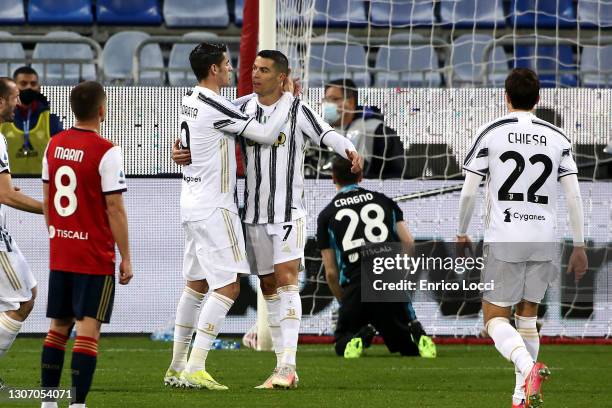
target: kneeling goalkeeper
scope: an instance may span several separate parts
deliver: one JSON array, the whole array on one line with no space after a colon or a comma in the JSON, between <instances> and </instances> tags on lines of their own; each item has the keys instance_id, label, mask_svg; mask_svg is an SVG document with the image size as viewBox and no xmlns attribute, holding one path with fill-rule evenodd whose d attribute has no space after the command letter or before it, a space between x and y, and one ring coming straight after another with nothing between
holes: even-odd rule
<instances>
[{"instance_id":1,"label":"kneeling goalkeeper","mask_svg":"<svg viewBox=\"0 0 612 408\"><path fill-rule=\"evenodd\" d=\"M402 211L393 200L380 193L362 188L358 185L362 178L362 173L355 174L351 172L351 162L339 157L334 160L332 168L333 177L338 193L319 215L317 233L318 246L321 251L327 282L332 292L340 304L338 320L335 332L335 350L337 355L352 358L360 357L364 348L369 347L376 332L380 334L390 352L398 352L402 355L427 357L432 358L436 356L436 346L426 334L416 316L411 303L362 302L360 277L361 265L358 254L361 246L371 242L400 242L406 247L411 248L415 244L404 220Z\"/></svg>"}]
</instances>

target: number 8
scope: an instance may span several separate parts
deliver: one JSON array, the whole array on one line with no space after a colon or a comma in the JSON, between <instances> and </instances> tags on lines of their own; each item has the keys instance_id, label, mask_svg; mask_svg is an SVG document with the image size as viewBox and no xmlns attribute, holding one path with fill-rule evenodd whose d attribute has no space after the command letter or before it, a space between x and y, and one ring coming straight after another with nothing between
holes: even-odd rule
<instances>
[{"instance_id":1,"label":"number 8","mask_svg":"<svg viewBox=\"0 0 612 408\"><path fill-rule=\"evenodd\" d=\"M55 177L56 193L54 197L54 206L59 216L66 217L71 215L77 210L77 196L74 194L77 186L77 181L76 174L71 167L64 165L57 170ZM68 200L68 205L64 207L61 204L61 198L65 196ZM67 175L69 182L67 185L62 184L62 177Z\"/></svg>"}]
</instances>

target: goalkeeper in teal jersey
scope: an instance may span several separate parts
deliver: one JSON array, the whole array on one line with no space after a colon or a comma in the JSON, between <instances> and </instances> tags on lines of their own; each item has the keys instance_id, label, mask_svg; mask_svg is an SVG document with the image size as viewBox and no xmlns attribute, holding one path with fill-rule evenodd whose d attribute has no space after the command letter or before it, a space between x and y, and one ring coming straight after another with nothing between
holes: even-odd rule
<instances>
[{"instance_id":1,"label":"goalkeeper in teal jersey","mask_svg":"<svg viewBox=\"0 0 612 408\"><path fill-rule=\"evenodd\" d=\"M351 173L351 162L341 158L335 158L332 169L334 182L339 191L332 201L318 216L317 240L324 264L327 281L340 306L337 326L335 332L335 349L337 354L349 358L359 357L364 349L369 346L377 331L382 336L389 351L411 356L436 357L435 344L426 334L417 318L410 302L375 302L363 303L361 297L361 264L354 255L366 243L371 242L365 223L359 216L365 206L367 211L376 211L381 222L375 229L380 234L388 230L387 238L378 237L375 242L400 242L409 248L414 245L413 239L403 219L403 213L396 203L383 194L361 188L358 184L362 177L362 173L356 174ZM345 247L345 236L351 230L353 235L348 241L353 243L360 240L363 244L349 248ZM351 229L348 225L353 219L360 220Z\"/></svg>"}]
</instances>

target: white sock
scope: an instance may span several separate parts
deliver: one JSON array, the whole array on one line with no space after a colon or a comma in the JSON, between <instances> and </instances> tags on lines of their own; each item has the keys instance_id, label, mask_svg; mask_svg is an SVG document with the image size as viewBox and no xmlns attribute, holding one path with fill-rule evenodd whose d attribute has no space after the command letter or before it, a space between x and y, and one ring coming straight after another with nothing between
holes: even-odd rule
<instances>
[{"instance_id":1,"label":"white sock","mask_svg":"<svg viewBox=\"0 0 612 408\"><path fill-rule=\"evenodd\" d=\"M84 403L80 403L78 404L71 404L70 403L69 408L86 408L86 405Z\"/></svg>"},{"instance_id":2,"label":"white sock","mask_svg":"<svg viewBox=\"0 0 612 408\"><path fill-rule=\"evenodd\" d=\"M53 401L54 402L42 402L41 404L41 408L58 408L57 402ZM70 406L73 407L73 405Z\"/></svg>"},{"instance_id":3,"label":"white sock","mask_svg":"<svg viewBox=\"0 0 612 408\"><path fill-rule=\"evenodd\" d=\"M193 373L200 370L205 370L205 364L207 355L213 342L219 333L220 327L234 302L232 299L215 292L212 292L208 297L202 308L198 323L197 333L194 341L193 348L186 367L187 373Z\"/></svg>"},{"instance_id":4,"label":"white sock","mask_svg":"<svg viewBox=\"0 0 612 408\"><path fill-rule=\"evenodd\" d=\"M296 355L302 311L302 308L298 285L289 285L278 288L277 292L280 298L280 326L282 334L283 346L283 353L282 364L296 366Z\"/></svg>"},{"instance_id":5,"label":"white sock","mask_svg":"<svg viewBox=\"0 0 612 408\"><path fill-rule=\"evenodd\" d=\"M537 317L526 317L515 315L515 323L518 332L521 336L529 353L534 361L537 361L539 351L540 341L539 335L537 331ZM513 401L516 405L526 398L525 397L524 387L525 377L520 372L516 372L516 378L515 391L513 397Z\"/></svg>"},{"instance_id":6,"label":"white sock","mask_svg":"<svg viewBox=\"0 0 612 408\"><path fill-rule=\"evenodd\" d=\"M5 313L0 313L0 357L2 357L10 348L18 334L22 326L23 322L15 320L10 317Z\"/></svg>"},{"instance_id":7,"label":"white sock","mask_svg":"<svg viewBox=\"0 0 612 408\"><path fill-rule=\"evenodd\" d=\"M533 359L528 351L522 338L515 328L511 326L507 318L497 317L489 320L486 325L486 329L490 336L493 340L497 349L507 360L511 361L522 375L526 377L533 367L534 363Z\"/></svg>"},{"instance_id":8,"label":"white sock","mask_svg":"<svg viewBox=\"0 0 612 408\"><path fill-rule=\"evenodd\" d=\"M186 365L189 348L191 342L202 304L205 295L194 290L188 287L185 287L178 304L176 313L174 333L173 355L170 367L179 372L183 371Z\"/></svg>"},{"instance_id":9,"label":"white sock","mask_svg":"<svg viewBox=\"0 0 612 408\"><path fill-rule=\"evenodd\" d=\"M271 336L274 351L276 355L276 368L280 367L282 365L283 347L283 339L279 319L281 301L278 294L274 294L272 295L264 295L267 307L268 324Z\"/></svg>"}]
</instances>

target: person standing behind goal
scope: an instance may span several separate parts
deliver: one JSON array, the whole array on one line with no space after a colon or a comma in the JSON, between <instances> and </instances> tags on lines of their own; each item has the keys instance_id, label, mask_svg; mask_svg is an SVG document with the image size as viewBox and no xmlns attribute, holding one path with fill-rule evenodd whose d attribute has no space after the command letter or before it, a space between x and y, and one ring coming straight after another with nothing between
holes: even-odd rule
<instances>
[{"instance_id":1,"label":"person standing behind goal","mask_svg":"<svg viewBox=\"0 0 612 408\"><path fill-rule=\"evenodd\" d=\"M560 181L565 193L574 243L574 248L569 260L568 273L573 272L578 281L587 270L587 259L584 246L583 211L576 164L572 156L570 140L562 130L536 117L532 112L539 99L540 84L536 74L527 68L513 69L505 81L506 101L510 113L483 126L479 129L464 162L466 176L460 198L458 244L460 248L470 244L467 232L474 207L475 195L482 178L487 179L487 193L484 244L485 265L481 278L482 282L494 281L495 289L483 291L483 311L485 327L499 352L515 366L516 382L512 407L539 407L543 403L541 389L550 372L546 365L538 361L539 339L536 326L538 306L556 275L552 260L554 255L555 227L557 216L557 189L556 180ZM511 307L516 305L516 329L509 324Z\"/></svg>"},{"instance_id":2,"label":"person standing behind goal","mask_svg":"<svg viewBox=\"0 0 612 408\"><path fill-rule=\"evenodd\" d=\"M96 366L101 323L109 323L113 307L115 287L115 243L121 255L119 283L126 286L133 277L128 239L128 225L122 194L127 190L121 149L100 135L100 125L106 114L106 96L102 85L93 81L85 81L73 88L70 95L70 104L76 120L75 126L54 136L49 143L45 152L42 165L43 195L43 209L48 227L50 240L50 267L47 317L51 319L50 328L44 342L41 361L41 386L46 387L59 387L67 341L76 320L76 337L72 351L72 385L75 389L70 408L85 408L85 401L91 385ZM46 400L41 407L56 408L58 403Z\"/></svg>"}]
</instances>

